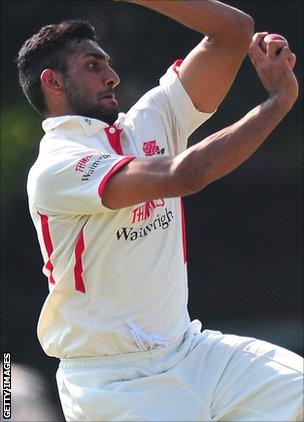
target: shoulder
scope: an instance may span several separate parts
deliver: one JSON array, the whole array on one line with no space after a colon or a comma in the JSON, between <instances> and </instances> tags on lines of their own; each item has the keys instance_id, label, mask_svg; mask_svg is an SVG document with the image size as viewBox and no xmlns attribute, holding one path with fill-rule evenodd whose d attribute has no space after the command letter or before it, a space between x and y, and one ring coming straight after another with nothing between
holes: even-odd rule
<instances>
[{"instance_id":1,"label":"shoulder","mask_svg":"<svg viewBox=\"0 0 304 422\"><path fill-rule=\"evenodd\" d=\"M52 136L48 134L43 138L41 142L39 154L36 161L31 168L28 175L28 185L31 184L37 189L42 191L46 189L54 187L54 183L62 183L63 178L68 175L70 175L88 162L93 156L100 155L100 152L93 148L89 148L76 142L73 140L63 136Z\"/></svg>"}]
</instances>

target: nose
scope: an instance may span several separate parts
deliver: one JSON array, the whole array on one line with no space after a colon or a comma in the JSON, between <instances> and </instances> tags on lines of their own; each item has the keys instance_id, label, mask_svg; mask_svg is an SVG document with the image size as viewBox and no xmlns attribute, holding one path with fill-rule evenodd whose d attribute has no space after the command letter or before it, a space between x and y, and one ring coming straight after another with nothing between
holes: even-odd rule
<instances>
[{"instance_id":1,"label":"nose","mask_svg":"<svg viewBox=\"0 0 304 422\"><path fill-rule=\"evenodd\" d=\"M105 85L110 86L114 88L115 87L120 83L120 79L117 73L111 68L109 68L109 70L106 76L105 81L104 80Z\"/></svg>"}]
</instances>

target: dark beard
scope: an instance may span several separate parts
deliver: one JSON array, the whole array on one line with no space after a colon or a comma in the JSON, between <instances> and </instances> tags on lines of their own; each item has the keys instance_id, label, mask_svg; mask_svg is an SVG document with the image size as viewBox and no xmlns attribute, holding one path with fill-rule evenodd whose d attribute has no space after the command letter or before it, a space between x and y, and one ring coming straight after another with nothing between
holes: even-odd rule
<instances>
[{"instance_id":1,"label":"dark beard","mask_svg":"<svg viewBox=\"0 0 304 422\"><path fill-rule=\"evenodd\" d=\"M70 77L66 76L64 80L65 84L65 91L68 103L74 114L88 117L98 119L107 123L111 125L117 120L118 116L118 110L116 106L105 107L100 104L93 104L87 99L86 92L82 88L75 85Z\"/></svg>"}]
</instances>

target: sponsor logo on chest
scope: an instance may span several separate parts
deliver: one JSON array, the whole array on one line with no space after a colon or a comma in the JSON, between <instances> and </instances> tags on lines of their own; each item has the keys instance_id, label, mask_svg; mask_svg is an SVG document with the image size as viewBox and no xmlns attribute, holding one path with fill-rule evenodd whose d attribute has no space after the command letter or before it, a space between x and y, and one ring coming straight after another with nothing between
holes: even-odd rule
<instances>
[{"instance_id":1,"label":"sponsor logo on chest","mask_svg":"<svg viewBox=\"0 0 304 422\"><path fill-rule=\"evenodd\" d=\"M117 241L121 240L126 242L129 241L133 242L141 238L143 238L160 229L167 230L171 222L174 217L172 211L165 207L164 214L158 214L148 223L138 228L132 227L123 227L116 232Z\"/></svg>"},{"instance_id":2,"label":"sponsor logo on chest","mask_svg":"<svg viewBox=\"0 0 304 422\"><path fill-rule=\"evenodd\" d=\"M162 199L159 199L155 200L151 200L140 206L133 209L132 212L132 224L145 220L149 218L153 210L158 207L162 207L165 205L165 201Z\"/></svg>"},{"instance_id":3,"label":"sponsor logo on chest","mask_svg":"<svg viewBox=\"0 0 304 422\"><path fill-rule=\"evenodd\" d=\"M157 199L148 201L141 205L134 208L131 212L131 221L132 227L122 227L116 231L116 237L118 241L132 242L138 239L146 237L158 230L161 229L165 230L169 228L170 224L174 217L173 213L166 204L164 199ZM145 224L138 227L142 221L145 221Z\"/></svg>"},{"instance_id":4,"label":"sponsor logo on chest","mask_svg":"<svg viewBox=\"0 0 304 422\"><path fill-rule=\"evenodd\" d=\"M142 149L146 157L147 156L153 156L157 154L160 155L160 154L163 155L165 150L165 148L160 148L156 140L148 140L143 142Z\"/></svg>"}]
</instances>

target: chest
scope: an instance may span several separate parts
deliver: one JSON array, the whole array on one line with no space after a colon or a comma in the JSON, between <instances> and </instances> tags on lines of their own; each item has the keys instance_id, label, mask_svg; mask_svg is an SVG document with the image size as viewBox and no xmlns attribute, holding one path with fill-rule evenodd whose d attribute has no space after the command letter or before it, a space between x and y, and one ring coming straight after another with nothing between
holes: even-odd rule
<instances>
[{"instance_id":1,"label":"chest","mask_svg":"<svg viewBox=\"0 0 304 422\"><path fill-rule=\"evenodd\" d=\"M138 157L157 157L168 156L173 153L170 149L171 141L170 137L172 136L169 130L164 123L153 124L146 122L136 125L136 129L131 126L126 126L122 128L118 128L114 126L105 129L103 139L105 146L109 149L109 153L116 153L119 155L130 155Z\"/></svg>"}]
</instances>

